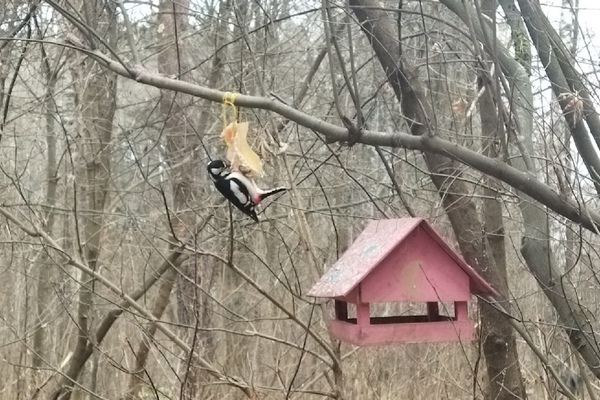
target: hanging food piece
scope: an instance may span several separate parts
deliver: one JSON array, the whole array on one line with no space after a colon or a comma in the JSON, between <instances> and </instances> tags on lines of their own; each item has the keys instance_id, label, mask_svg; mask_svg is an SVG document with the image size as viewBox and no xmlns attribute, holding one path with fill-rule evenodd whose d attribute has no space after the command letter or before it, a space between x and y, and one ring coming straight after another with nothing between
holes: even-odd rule
<instances>
[{"instance_id":1,"label":"hanging food piece","mask_svg":"<svg viewBox=\"0 0 600 400\"><path fill-rule=\"evenodd\" d=\"M238 123L234 121L227 126L223 131L221 135L227 146L227 150L226 157L230 162L233 170L239 171L245 175L250 176L262 176L264 172L262 166L261 159L254 151L247 142L248 122Z\"/></svg>"},{"instance_id":2,"label":"hanging food piece","mask_svg":"<svg viewBox=\"0 0 600 400\"><path fill-rule=\"evenodd\" d=\"M227 147L226 157L232 166L230 171L224 160L214 159L208 164L207 169L218 191L236 207L257 222L259 222L256 212L257 205L267 197L288 190L282 187L266 190L260 189L254 181L253 177L264 175L261 159L247 142L247 135L249 127L247 122L240 123L236 122L239 117L237 110L234 104L237 93L226 92L223 97L222 112L221 116L224 128L221 135Z\"/></svg>"}]
</instances>

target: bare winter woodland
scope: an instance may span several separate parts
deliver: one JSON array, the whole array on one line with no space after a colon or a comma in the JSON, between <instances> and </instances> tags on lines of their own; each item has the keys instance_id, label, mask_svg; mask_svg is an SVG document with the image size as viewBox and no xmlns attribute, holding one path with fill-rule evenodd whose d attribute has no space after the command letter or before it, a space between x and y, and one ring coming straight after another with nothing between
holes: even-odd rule
<instances>
[{"instance_id":1,"label":"bare winter woodland","mask_svg":"<svg viewBox=\"0 0 600 400\"><path fill-rule=\"evenodd\" d=\"M599 296L600 136L598 53L593 34L578 25L579 1L497 0L382 1L82 0L3 0L0 11L0 399L514 399L599 398L600 390ZM370 219L425 216L502 295L496 304L482 300L470 311L479 322L475 342L358 348L331 340L325 329L332 305L305 296L310 286L343 252ZM224 156L222 97L235 91L240 120L250 122L252 143L265 161L264 186L286 185L291 190L262 208L260 225L227 206L208 181L205 166L209 158Z\"/></svg>"}]
</instances>

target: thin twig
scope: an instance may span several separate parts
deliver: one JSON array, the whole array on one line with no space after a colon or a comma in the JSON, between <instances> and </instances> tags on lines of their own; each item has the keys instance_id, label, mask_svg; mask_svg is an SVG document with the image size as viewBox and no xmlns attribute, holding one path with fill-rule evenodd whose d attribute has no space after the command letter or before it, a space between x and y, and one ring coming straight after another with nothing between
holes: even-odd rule
<instances>
[{"instance_id":1,"label":"thin twig","mask_svg":"<svg viewBox=\"0 0 600 400\"><path fill-rule=\"evenodd\" d=\"M76 268L102 284L108 289L129 304L129 306L145 317L148 321L156 325L157 329L187 354L191 353L192 349L186 343L167 327L163 324L149 311L139 304L118 285L89 267L66 251L49 235L40 228L36 226L29 228L2 207L0 207L0 213L13 222L22 230L30 236L38 237L42 237L45 242L62 256L66 260L67 264ZM219 380L239 389L249 398L253 399L255 395L254 390L245 382L240 378L229 376L221 372L196 352L194 352L195 356L194 361L211 375Z\"/></svg>"},{"instance_id":2,"label":"thin twig","mask_svg":"<svg viewBox=\"0 0 600 400\"><path fill-rule=\"evenodd\" d=\"M28 13L18 26L9 34L9 38L15 38L19 33L29 22L29 21L34 14L37 8L38 2L36 1L32 1ZM7 46L10 41L7 41L1 44L0 45L0 52Z\"/></svg>"},{"instance_id":3,"label":"thin twig","mask_svg":"<svg viewBox=\"0 0 600 400\"><path fill-rule=\"evenodd\" d=\"M358 142L374 146L403 147L409 149L429 152L446 156L502 181L535 199L550 209L593 232L600 226L600 214L585 207L569 199L565 199L552 188L533 176L496 159L491 159L465 147L436 136L425 138L398 131L394 133L363 130ZM267 110L274 112L299 124L322 134L330 141L349 141L349 130L314 117L274 99L240 94L236 98L236 105ZM215 102L221 103L225 92L201 86L142 70L134 77L138 82L158 88L177 91ZM126 68L99 51L88 51L71 46L90 55L103 66L118 74L131 79L132 75ZM66 45L61 43L53 43L59 45Z\"/></svg>"},{"instance_id":4,"label":"thin twig","mask_svg":"<svg viewBox=\"0 0 600 400\"><path fill-rule=\"evenodd\" d=\"M535 343L528 333L517 320L517 319L505 310L503 306L491 297L486 297L481 299L483 300L502 313L507 317L506 319L515 330L523 339L538 358L546 370L550 372L554 379L564 392L564 395L571 400L578 400L575 396L564 383L557 372L549 362L547 358Z\"/></svg>"},{"instance_id":5,"label":"thin twig","mask_svg":"<svg viewBox=\"0 0 600 400\"><path fill-rule=\"evenodd\" d=\"M196 249L189 248L187 249L194 252L197 254L212 257L226 265L234 271L245 281L249 284L276 307L284 313L288 318L296 323L304 330L326 351L333 362L334 365L340 362L332 351L331 347L326 344L323 339L316 334L313 330L296 316L295 313L289 310L251 278L242 270L233 263L212 252L201 251Z\"/></svg>"},{"instance_id":6,"label":"thin twig","mask_svg":"<svg viewBox=\"0 0 600 400\"><path fill-rule=\"evenodd\" d=\"M411 217L415 217L416 213L415 212L407 201L395 176L394 172L388 162L383 152L379 146L375 146L375 149L391 181L393 186L397 193L401 202Z\"/></svg>"},{"instance_id":7,"label":"thin twig","mask_svg":"<svg viewBox=\"0 0 600 400\"><path fill-rule=\"evenodd\" d=\"M141 65L141 59L138 52L137 48L135 44L135 38L133 29L129 17L128 13L126 9L122 0L117 0L117 3L121 11L123 16L123 20L125 28L125 32L132 55L133 60L136 65Z\"/></svg>"},{"instance_id":8,"label":"thin twig","mask_svg":"<svg viewBox=\"0 0 600 400\"><path fill-rule=\"evenodd\" d=\"M2 116L2 121L0 121L0 139L1 141L8 114L10 102L20 69L27 53L29 41L25 41L11 80L9 86L6 96L3 109ZM28 23L27 39L31 39L31 27Z\"/></svg>"},{"instance_id":9,"label":"thin twig","mask_svg":"<svg viewBox=\"0 0 600 400\"><path fill-rule=\"evenodd\" d=\"M49 4L61 14L75 25L78 30L86 37L93 51L98 51L97 50L93 37L95 37L119 63L128 73L130 77L135 76L135 72L119 55L116 50L111 47L104 39L89 26L83 22L80 17L79 19L61 6L53 0L45 0Z\"/></svg>"}]
</instances>

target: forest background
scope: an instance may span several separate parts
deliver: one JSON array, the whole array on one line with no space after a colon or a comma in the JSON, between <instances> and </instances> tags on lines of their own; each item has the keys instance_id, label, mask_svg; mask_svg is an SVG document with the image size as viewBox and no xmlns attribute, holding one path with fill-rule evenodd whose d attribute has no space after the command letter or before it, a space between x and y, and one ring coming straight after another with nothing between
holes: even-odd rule
<instances>
[{"instance_id":1,"label":"forest background","mask_svg":"<svg viewBox=\"0 0 600 400\"><path fill-rule=\"evenodd\" d=\"M600 164L600 117L598 113L598 49L594 32L578 22L597 14L593 2L518 0L370 1L100 0L3 1L0 10L0 397L9 399L321 399L450 399L599 398L600 346L597 339ZM502 294L495 304L482 299L469 311L478 322L475 342L358 348L332 340L325 330L332 306L305 293L372 219L425 216L460 252L464 258ZM264 186L287 186L290 191L262 207L259 224L225 206L204 170L209 159L224 156L222 99L233 91L240 120L250 122L250 140L265 162ZM379 315L420 312L416 304L380 306Z\"/></svg>"}]
</instances>

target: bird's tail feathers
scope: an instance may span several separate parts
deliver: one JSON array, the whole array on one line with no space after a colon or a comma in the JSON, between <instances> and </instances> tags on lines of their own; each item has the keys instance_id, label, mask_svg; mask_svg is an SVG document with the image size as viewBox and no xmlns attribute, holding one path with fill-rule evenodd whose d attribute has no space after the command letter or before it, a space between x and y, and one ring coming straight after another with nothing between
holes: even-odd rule
<instances>
[{"instance_id":1,"label":"bird's tail feathers","mask_svg":"<svg viewBox=\"0 0 600 400\"><path fill-rule=\"evenodd\" d=\"M280 188L276 188L262 191L258 194L259 202L272 195L282 192L287 191L288 189L284 187L278 187Z\"/></svg>"}]
</instances>

